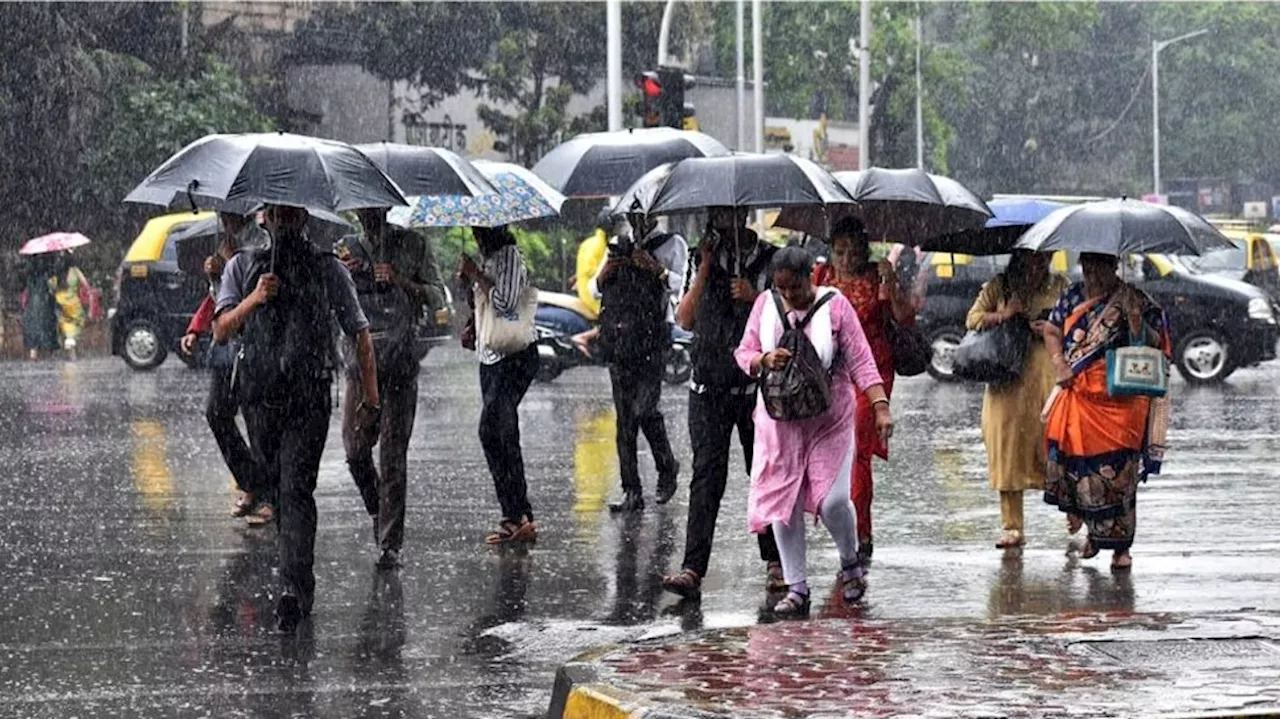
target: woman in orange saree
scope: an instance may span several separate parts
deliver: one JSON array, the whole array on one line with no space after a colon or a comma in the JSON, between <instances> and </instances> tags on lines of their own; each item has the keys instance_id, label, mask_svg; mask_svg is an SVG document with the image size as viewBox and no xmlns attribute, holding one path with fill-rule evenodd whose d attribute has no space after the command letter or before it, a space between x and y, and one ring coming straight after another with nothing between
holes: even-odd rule
<instances>
[{"instance_id":1,"label":"woman in orange saree","mask_svg":"<svg viewBox=\"0 0 1280 719\"><path fill-rule=\"evenodd\" d=\"M1080 260L1085 280L1068 288L1052 312L1045 338L1057 375L1059 388L1051 397L1045 414L1048 461L1045 501L1068 514L1068 529L1074 534L1082 524L1087 527L1087 537L1080 556L1089 559L1105 549L1113 550L1112 570L1128 569L1132 563L1130 552L1136 528L1136 487L1151 474L1158 474L1163 454L1168 399L1139 396L1110 396L1107 387L1106 351L1126 346L1135 340L1170 354L1170 343L1164 311L1144 293L1123 282L1117 274L1117 257L1083 253Z\"/></svg>"}]
</instances>

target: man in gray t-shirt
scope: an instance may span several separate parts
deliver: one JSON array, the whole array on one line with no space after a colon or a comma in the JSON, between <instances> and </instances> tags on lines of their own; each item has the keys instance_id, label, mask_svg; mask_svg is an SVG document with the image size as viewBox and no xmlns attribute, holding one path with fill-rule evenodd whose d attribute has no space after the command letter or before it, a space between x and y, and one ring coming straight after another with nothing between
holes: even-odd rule
<instances>
[{"instance_id":1,"label":"man in gray t-shirt","mask_svg":"<svg viewBox=\"0 0 1280 719\"><path fill-rule=\"evenodd\" d=\"M293 207L267 206L266 223L273 247L239 252L224 269L216 307L214 338L219 344L241 334L244 349L236 369L251 444L277 494L279 569L283 592L276 609L281 628L290 631L311 611L314 599L313 547L316 529L316 509L313 495L331 414L328 317L320 314L331 311L344 333L355 341L364 391L357 422L377 422L380 404L373 345L349 272L334 255L316 252L304 234L307 211ZM320 288L306 283L318 278Z\"/></svg>"}]
</instances>

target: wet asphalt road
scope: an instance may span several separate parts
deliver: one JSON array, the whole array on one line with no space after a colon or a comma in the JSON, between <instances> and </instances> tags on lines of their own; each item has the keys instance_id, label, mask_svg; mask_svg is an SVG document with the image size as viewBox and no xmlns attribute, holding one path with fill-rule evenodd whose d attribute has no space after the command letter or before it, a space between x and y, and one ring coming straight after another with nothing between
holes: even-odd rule
<instances>
[{"instance_id":1,"label":"wet asphalt road","mask_svg":"<svg viewBox=\"0 0 1280 719\"><path fill-rule=\"evenodd\" d=\"M0 365L0 463L7 475L0 534L0 717L525 717L545 712L555 666L589 646L685 629L755 623L763 597L755 544L745 533L745 474L737 454L702 607L679 607L657 587L657 573L677 568L683 547L687 472L675 502L628 520L610 517L604 505L618 481L607 376L601 370L573 369L551 385L535 385L522 407L525 455L542 536L532 552L496 551L481 544L496 518L496 503L475 434L479 406L475 366L461 350L444 350L426 360L416 431L410 451L410 503L404 569L397 575L378 575L369 524L343 462L336 415L320 475L316 613L309 629L290 639L272 632L273 532L248 529L228 516L233 487L202 418L206 377L172 362L151 375L130 372L118 360ZM1029 547L1005 556L991 547L999 528L997 501L986 485L979 432L980 390L919 379L901 381L894 401L899 424L892 463L877 465L876 555L867 602L869 618L969 617L1137 610L1145 612L1280 608L1280 502L1278 366L1238 372L1226 387L1193 390L1178 382L1167 472L1144 488L1139 500L1139 535L1131 578L1111 577L1107 555L1085 562L1066 558L1061 516L1028 497ZM676 390L663 397L678 456L690 466L685 392ZM813 577L833 575L837 559L829 539L811 529ZM642 465L652 492L652 466L644 456Z\"/></svg>"}]
</instances>

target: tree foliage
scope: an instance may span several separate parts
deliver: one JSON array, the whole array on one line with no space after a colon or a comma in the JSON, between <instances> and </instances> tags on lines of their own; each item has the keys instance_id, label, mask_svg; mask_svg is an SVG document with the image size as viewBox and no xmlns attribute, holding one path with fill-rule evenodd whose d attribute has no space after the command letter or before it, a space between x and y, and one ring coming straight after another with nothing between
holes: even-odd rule
<instances>
[{"instance_id":1,"label":"tree foliage","mask_svg":"<svg viewBox=\"0 0 1280 719\"><path fill-rule=\"evenodd\" d=\"M85 253L93 280L100 281L113 269L148 209L122 205L124 195L170 154L205 133L268 129L271 123L256 110L245 82L224 63L203 56L198 45L183 57L175 39L177 7L169 4L137 3L95 4L31 4L0 5L0 21L22 31L0 35L0 50L5 60L0 71L0 134L7 152L0 154L0 217L8 232L0 251L10 255L24 239L55 230L79 230L95 241Z\"/></svg>"}]
</instances>

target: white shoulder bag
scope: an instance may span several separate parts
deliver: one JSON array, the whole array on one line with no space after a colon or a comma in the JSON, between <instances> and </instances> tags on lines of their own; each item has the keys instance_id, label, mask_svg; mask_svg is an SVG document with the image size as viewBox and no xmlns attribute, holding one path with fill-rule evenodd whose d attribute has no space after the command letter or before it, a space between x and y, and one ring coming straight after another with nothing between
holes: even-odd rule
<instances>
[{"instance_id":1,"label":"white shoulder bag","mask_svg":"<svg viewBox=\"0 0 1280 719\"><path fill-rule=\"evenodd\" d=\"M494 308L488 293L477 292L475 296L475 312L477 344L503 356L509 356L522 351L535 341L534 316L536 311L538 291L531 283L520 295L514 317L500 315Z\"/></svg>"}]
</instances>

